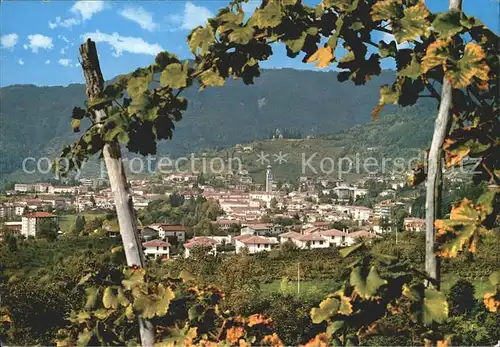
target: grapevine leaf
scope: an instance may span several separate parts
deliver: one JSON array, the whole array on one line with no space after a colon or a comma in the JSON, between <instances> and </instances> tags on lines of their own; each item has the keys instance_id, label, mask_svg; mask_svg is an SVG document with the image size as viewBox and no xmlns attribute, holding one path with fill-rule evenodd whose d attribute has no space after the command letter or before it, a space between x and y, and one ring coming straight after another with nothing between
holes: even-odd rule
<instances>
[{"instance_id":1,"label":"grapevine leaf","mask_svg":"<svg viewBox=\"0 0 500 347\"><path fill-rule=\"evenodd\" d=\"M404 16L399 22L400 27L399 30L394 30L393 33L398 43L401 43L410 40L414 39L420 36L424 36L430 24L427 20L427 18L430 14L423 2L418 2L418 4L414 6L404 9Z\"/></svg>"},{"instance_id":2,"label":"grapevine leaf","mask_svg":"<svg viewBox=\"0 0 500 347\"><path fill-rule=\"evenodd\" d=\"M312 55L307 59L307 63L311 63L316 62L316 66L321 69L329 66L330 63L333 58L333 51L331 47L321 47Z\"/></svg>"},{"instance_id":3,"label":"grapevine leaf","mask_svg":"<svg viewBox=\"0 0 500 347\"><path fill-rule=\"evenodd\" d=\"M282 19L282 15L280 5L277 0L270 0L263 9L261 8L255 11L253 18L254 18L256 25L259 29L274 28L281 24Z\"/></svg>"},{"instance_id":4,"label":"grapevine leaf","mask_svg":"<svg viewBox=\"0 0 500 347\"><path fill-rule=\"evenodd\" d=\"M385 0L383 1L377 1L373 6L371 12L372 19L375 21L392 19L400 17L402 11L400 6L397 0Z\"/></svg>"},{"instance_id":5,"label":"grapevine leaf","mask_svg":"<svg viewBox=\"0 0 500 347\"><path fill-rule=\"evenodd\" d=\"M230 41L235 43L244 45L249 43L253 38L254 33L254 29L253 28L249 26L244 26L246 27L238 27L233 30L232 31L229 35L229 39Z\"/></svg>"},{"instance_id":6,"label":"grapevine leaf","mask_svg":"<svg viewBox=\"0 0 500 347\"><path fill-rule=\"evenodd\" d=\"M117 296L114 291L112 287L107 287L104 292L102 301L105 308L112 308L116 309L118 308L120 304Z\"/></svg>"},{"instance_id":7,"label":"grapevine leaf","mask_svg":"<svg viewBox=\"0 0 500 347\"><path fill-rule=\"evenodd\" d=\"M72 128L73 132L78 132L80 131L79 126L80 128L80 120L78 119L73 119L72 122Z\"/></svg>"},{"instance_id":8,"label":"grapevine leaf","mask_svg":"<svg viewBox=\"0 0 500 347\"><path fill-rule=\"evenodd\" d=\"M422 60L421 69L422 73L426 73L430 70L440 65L443 65L446 61L449 53L447 48L448 42L444 40L438 40L427 47L426 53Z\"/></svg>"},{"instance_id":9,"label":"grapevine leaf","mask_svg":"<svg viewBox=\"0 0 500 347\"><path fill-rule=\"evenodd\" d=\"M161 74L160 79L160 85L164 87L169 87L173 89L178 89L183 88L187 86L187 81L188 77L187 72L180 63L174 63L168 65Z\"/></svg>"},{"instance_id":10,"label":"grapevine leaf","mask_svg":"<svg viewBox=\"0 0 500 347\"><path fill-rule=\"evenodd\" d=\"M85 329L78 334L77 346L88 346L89 343L94 334L93 331L89 331L88 329Z\"/></svg>"},{"instance_id":11,"label":"grapevine leaf","mask_svg":"<svg viewBox=\"0 0 500 347\"><path fill-rule=\"evenodd\" d=\"M453 36L457 34L462 31L461 17L461 13L457 11L450 11L438 14L432 23L432 25L440 38L445 39Z\"/></svg>"},{"instance_id":12,"label":"grapevine leaf","mask_svg":"<svg viewBox=\"0 0 500 347\"><path fill-rule=\"evenodd\" d=\"M375 295L377 291L382 285L387 284L387 281L381 278L378 273L375 267L373 265L365 279L363 275L361 267L357 267L352 270L350 277L350 283L355 289L362 298L366 299L370 299Z\"/></svg>"},{"instance_id":13,"label":"grapevine leaf","mask_svg":"<svg viewBox=\"0 0 500 347\"><path fill-rule=\"evenodd\" d=\"M318 324L326 320L331 316L337 312L340 306L340 302L334 298L327 298L321 302L318 308L316 307L312 308L311 313L311 318L313 323Z\"/></svg>"},{"instance_id":14,"label":"grapevine leaf","mask_svg":"<svg viewBox=\"0 0 500 347\"><path fill-rule=\"evenodd\" d=\"M99 289L95 287L87 287L89 288L85 288L86 299L86 303L84 307L87 310L91 310L96 307L98 296Z\"/></svg>"},{"instance_id":15,"label":"grapevine leaf","mask_svg":"<svg viewBox=\"0 0 500 347\"><path fill-rule=\"evenodd\" d=\"M210 47L215 41L215 36L212 27L209 25L205 27L200 26L193 30L188 37L188 44L190 48L192 53L196 55L204 55L208 52Z\"/></svg>"},{"instance_id":16,"label":"grapevine leaf","mask_svg":"<svg viewBox=\"0 0 500 347\"><path fill-rule=\"evenodd\" d=\"M486 56L484 51L480 45L472 42L469 42L465 47L463 57L451 68L446 70L445 76L449 79L453 86L453 87L458 89L466 87L471 84L473 76L479 80L478 86L482 89L488 89L488 74L490 69L484 61Z\"/></svg>"}]
</instances>

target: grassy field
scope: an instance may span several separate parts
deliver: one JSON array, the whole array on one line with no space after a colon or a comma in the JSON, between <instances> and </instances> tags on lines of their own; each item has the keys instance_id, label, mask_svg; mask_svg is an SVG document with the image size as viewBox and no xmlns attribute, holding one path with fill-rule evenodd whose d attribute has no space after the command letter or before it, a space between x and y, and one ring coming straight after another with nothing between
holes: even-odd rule
<instances>
[{"instance_id":1,"label":"grassy field","mask_svg":"<svg viewBox=\"0 0 500 347\"><path fill-rule=\"evenodd\" d=\"M65 233L67 232L71 232L73 230L77 216L81 216L85 217L85 220L88 221L93 219L105 217L105 214L101 213L96 213L86 212L88 213L73 214L69 215L65 215L59 216L59 226L61 231Z\"/></svg>"}]
</instances>

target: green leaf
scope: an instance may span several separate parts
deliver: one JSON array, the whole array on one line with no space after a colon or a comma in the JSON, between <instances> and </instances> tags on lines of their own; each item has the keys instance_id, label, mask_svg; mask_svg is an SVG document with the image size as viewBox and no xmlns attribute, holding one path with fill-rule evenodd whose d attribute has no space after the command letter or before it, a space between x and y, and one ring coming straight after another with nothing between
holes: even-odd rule
<instances>
[{"instance_id":1,"label":"green leaf","mask_svg":"<svg viewBox=\"0 0 500 347\"><path fill-rule=\"evenodd\" d=\"M364 246L364 245L363 241L352 246L347 247L340 249L340 251L339 252L342 257L345 258L355 251L359 249Z\"/></svg>"},{"instance_id":2,"label":"green leaf","mask_svg":"<svg viewBox=\"0 0 500 347\"><path fill-rule=\"evenodd\" d=\"M424 325L429 325L433 322L442 323L448 316L448 304L446 300L446 296L441 292L433 288L426 288L425 293L423 304L423 310L422 321Z\"/></svg>"},{"instance_id":3,"label":"green leaf","mask_svg":"<svg viewBox=\"0 0 500 347\"><path fill-rule=\"evenodd\" d=\"M113 309L104 309L102 308L95 311L93 311L93 315L100 320L104 320L106 319L115 312L117 312Z\"/></svg>"},{"instance_id":4,"label":"green leaf","mask_svg":"<svg viewBox=\"0 0 500 347\"><path fill-rule=\"evenodd\" d=\"M455 35L462 31L463 28L461 22L461 13L458 11L447 11L449 12L439 13L432 23L435 31L436 31L440 38L445 39Z\"/></svg>"},{"instance_id":5,"label":"green leaf","mask_svg":"<svg viewBox=\"0 0 500 347\"><path fill-rule=\"evenodd\" d=\"M151 300L147 294L141 293L135 299L133 303L133 309L138 312L141 316L141 317L150 319L154 317L156 313L156 310L155 303L152 299Z\"/></svg>"},{"instance_id":6,"label":"green leaf","mask_svg":"<svg viewBox=\"0 0 500 347\"><path fill-rule=\"evenodd\" d=\"M391 41L388 45L385 41L380 41L379 44L379 48L380 56L383 58L392 57L396 57L397 49L397 45L395 41Z\"/></svg>"},{"instance_id":7,"label":"green leaf","mask_svg":"<svg viewBox=\"0 0 500 347\"><path fill-rule=\"evenodd\" d=\"M161 74L160 79L160 85L163 87L169 87L173 89L178 89L183 88L187 86L187 81L188 77L187 70L183 69L182 65L178 63L174 63L169 65L165 68Z\"/></svg>"},{"instance_id":8,"label":"green leaf","mask_svg":"<svg viewBox=\"0 0 500 347\"><path fill-rule=\"evenodd\" d=\"M96 287L87 287L89 288L85 288L86 299L86 303L84 307L87 310L91 310L95 308L97 303L99 289Z\"/></svg>"},{"instance_id":9,"label":"green leaf","mask_svg":"<svg viewBox=\"0 0 500 347\"><path fill-rule=\"evenodd\" d=\"M398 3L398 0L387 0L383 1L377 1L372 7L371 14L373 21L386 20L400 17L401 11L401 7Z\"/></svg>"},{"instance_id":10,"label":"green leaf","mask_svg":"<svg viewBox=\"0 0 500 347\"><path fill-rule=\"evenodd\" d=\"M223 86L225 82L223 76L222 78L218 72L211 69L204 72L200 75L201 82L206 86L213 86L211 87Z\"/></svg>"},{"instance_id":11,"label":"green leaf","mask_svg":"<svg viewBox=\"0 0 500 347\"><path fill-rule=\"evenodd\" d=\"M500 271L495 271L489 276L489 280L490 282L493 286L497 286L500 282Z\"/></svg>"},{"instance_id":12,"label":"green leaf","mask_svg":"<svg viewBox=\"0 0 500 347\"><path fill-rule=\"evenodd\" d=\"M114 289L110 287L107 287L104 292L103 299L103 304L105 308L112 308L116 309L118 308L120 304L118 298L115 294Z\"/></svg>"},{"instance_id":13,"label":"green leaf","mask_svg":"<svg viewBox=\"0 0 500 347\"><path fill-rule=\"evenodd\" d=\"M328 324L327 328L326 333L330 338L339 330L344 326L344 321L335 321L333 322Z\"/></svg>"},{"instance_id":14,"label":"green leaf","mask_svg":"<svg viewBox=\"0 0 500 347\"><path fill-rule=\"evenodd\" d=\"M319 308L312 308L311 313L311 319L314 324L318 324L326 320L331 316L337 312L340 306L340 302L334 298L327 298L320 303Z\"/></svg>"},{"instance_id":15,"label":"green leaf","mask_svg":"<svg viewBox=\"0 0 500 347\"><path fill-rule=\"evenodd\" d=\"M417 79L420 75L421 74L420 69L420 64L417 58L414 54L411 61L411 62L398 72L398 76L404 77L408 77L413 79Z\"/></svg>"},{"instance_id":16,"label":"green leaf","mask_svg":"<svg viewBox=\"0 0 500 347\"><path fill-rule=\"evenodd\" d=\"M406 41L415 39L421 36L425 36L426 32L430 25L427 18L430 14L423 2L419 2L417 5L410 7L404 8L404 17L399 21L400 26L399 30L394 30L393 33L398 43L401 43Z\"/></svg>"},{"instance_id":17,"label":"green leaf","mask_svg":"<svg viewBox=\"0 0 500 347\"><path fill-rule=\"evenodd\" d=\"M133 98L140 95L144 93L148 90L149 85L152 81L152 74L148 74L145 76L139 76L130 78L128 82L127 88L127 92L129 96Z\"/></svg>"},{"instance_id":18,"label":"green leaf","mask_svg":"<svg viewBox=\"0 0 500 347\"><path fill-rule=\"evenodd\" d=\"M286 46L289 51L293 53L299 53L303 47L307 34L306 32L302 32L300 36L299 37L295 39L285 40L283 42Z\"/></svg>"},{"instance_id":19,"label":"green leaf","mask_svg":"<svg viewBox=\"0 0 500 347\"><path fill-rule=\"evenodd\" d=\"M204 55L208 52L210 47L215 41L215 37L213 29L209 24L205 27L199 27L193 30L188 37L188 44L190 48L192 53L196 55Z\"/></svg>"},{"instance_id":20,"label":"green leaf","mask_svg":"<svg viewBox=\"0 0 500 347\"><path fill-rule=\"evenodd\" d=\"M256 25L259 29L274 28L281 24L282 20L282 14L279 2L276 0L270 0L264 8L258 9L254 13L253 17L256 23Z\"/></svg>"},{"instance_id":21,"label":"green leaf","mask_svg":"<svg viewBox=\"0 0 500 347\"><path fill-rule=\"evenodd\" d=\"M334 55L335 55L335 51L337 47L339 38L344 24L344 19L343 17L339 17L336 21L336 28L334 34L329 38L327 42L328 46L332 49Z\"/></svg>"},{"instance_id":22,"label":"green leaf","mask_svg":"<svg viewBox=\"0 0 500 347\"><path fill-rule=\"evenodd\" d=\"M126 290L130 290L136 285L144 283L145 271L145 270L141 268L139 269L125 269L124 274L126 279L122 280L122 284Z\"/></svg>"},{"instance_id":23,"label":"green leaf","mask_svg":"<svg viewBox=\"0 0 500 347\"><path fill-rule=\"evenodd\" d=\"M175 295L171 288L169 287L165 288L162 284L158 284L158 295L159 299L156 306L156 314L159 316L163 316L167 313L169 308L170 302L175 296Z\"/></svg>"},{"instance_id":24,"label":"green leaf","mask_svg":"<svg viewBox=\"0 0 500 347\"><path fill-rule=\"evenodd\" d=\"M248 26L243 26L245 27L238 27L233 30L232 31L228 36L230 41L235 43L244 45L249 43L253 38L254 33L254 29L252 27Z\"/></svg>"},{"instance_id":25,"label":"green leaf","mask_svg":"<svg viewBox=\"0 0 500 347\"><path fill-rule=\"evenodd\" d=\"M117 290L117 299L120 305L124 307L127 307L130 303L129 299L126 297L121 287L120 286Z\"/></svg>"},{"instance_id":26,"label":"green leaf","mask_svg":"<svg viewBox=\"0 0 500 347\"><path fill-rule=\"evenodd\" d=\"M89 272L88 274L82 277L78 283L77 286L80 286L87 282L92 276L91 272L90 274Z\"/></svg>"},{"instance_id":27,"label":"green leaf","mask_svg":"<svg viewBox=\"0 0 500 347\"><path fill-rule=\"evenodd\" d=\"M79 333L77 342L77 346L86 346L89 344L90 340L93 336L94 335L93 331L89 331L87 328Z\"/></svg>"},{"instance_id":28,"label":"green leaf","mask_svg":"<svg viewBox=\"0 0 500 347\"><path fill-rule=\"evenodd\" d=\"M366 278L363 277L362 271L362 267L357 267L351 272L350 279L350 283L355 289L361 297L365 299L369 299L373 297L377 291L382 285L387 284L387 281L381 278L378 273L375 267L372 266Z\"/></svg>"},{"instance_id":29,"label":"green leaf","mask_svg":"<svg viewBox=\"0 0 500 347\"><path fill-rule=\"evenodd\" d=\"M180 278L185 282L192 281L196 279L196 278L193 274L186 270L182 270L179 275L179 279Z\"/></svg>"}]
</instances>

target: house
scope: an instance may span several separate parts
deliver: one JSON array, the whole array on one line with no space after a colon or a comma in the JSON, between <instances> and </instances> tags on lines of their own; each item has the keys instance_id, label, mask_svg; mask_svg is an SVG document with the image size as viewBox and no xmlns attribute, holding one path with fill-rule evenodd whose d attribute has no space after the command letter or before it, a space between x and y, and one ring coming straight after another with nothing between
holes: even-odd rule
<instances>
[{"instance_id":1,"label":"house","mask_svg":"<svg viewBox=\"0 0 500 347\"><path fill-rule=\"evenodd\" d=\"M319 232L315 232L315 233L306 234L296 239L295 238L295 243L299 248L306 249L327 248L330 246L329 243L326 238L322 236Z\"/></svg>"},{"instance_id":2,"label":"house","mask_svg":"<svg viewBox=\"0 0 500 347\"><path fill-rule=\"evenodd\" d=\"M170 245L168 242L161 240L156 239L158 240L153 240L145 242L142 244L144 248L144 254L148 257L152 257L155 259L160 258L164 259L164 258L168 259L169 257L170 249Z\"/></svg>"},{"instance_id":3,"label":"house","mask_svg":"<svg viewBox=\"0 0 500 347\"><path fill-rule=\"evenodd\" d=\"M340 230L334 229L327 229L329 230L320 231L319 233L326 239L329 244L329 246L333 246L334 245L338 247L347 245L346 244L346 237L348 234Z\"/></svg>"},{"instance_id":4,"label":"house","mask_svg":"<svg viewBox=\"0 0 500 347\"><path fill-rule=\"evenodd\" d=\"M190 253L194 247L206 247L207 249L211 249L207 252L212 255L216 256L217 252L217 246L219 243L218 241L210 237L202 236L198 237L195 237L184 244L185 249L184 253L184 257L187 258L190 256Z\"/></svg>"},{"instance_id":5,"label":"house","mask_svg":"<svg viewBox=\"0 0 500 347\"><path fill-rule=\"evenodd\" d=\"M0 204L0 218L5 219L9 219L14 217L16 211L15 206L6 204Z\"/></svg>"},{"instance_id":6,"label":"house","mask_svg":"<svg viewBox=\"0 0 500 347\"><path fill-rule=\"evenodd\" d=\"M148 241L155 239L157 239L159 236L159 231L153 228L149 227L145 227L141 229L140 234L143 240Z\"/></svg>"},{"instance_id":7,"label":"house","mask_svg":"<svg viewBox=\"0 0 500 347\"><path fill-rule=\"evenodd\" d=\"M375 205L374 208L374 215L377 217L384 217L390 219L392 216L395 207L395 203L386 202L382 202L380 203Z\"/></svg>"},{"instance_id":8,"label":"house","mask_svg":"<svg viewBox=\"0 0 500 347\"><path fill-rule=\"evenodd\" d=\"M31 184L15 184L14 187L14 191L19 192L25 193L31 191L33 187L32 186Z\"/></svg>"},{"instance_id":9,"label":"house","mask_svg":"<svg viewBox=\"0 0 500 347\"><path fill-rule=\"evenodd\" d=\"M169 240L176 239L177 242L184 242L185 238L186 230L184 226L180 225L175 225L156 223L149 225L149 229L150 228L157 230L159 234L159 238L164 240L169 239Z\"/></svg>"},{"instance_id":10,"label":"house","mask_svg":"<svg viewBox=\"0 0 500 347\"><path fill-rule=\"evenodd\" d=\"M279 235L278 238L279 236L280 243L284 243L290 241L294 242L295 244L295 240L303 236L302 234L292 231L290 231Z\"/></svg>"},{"instance_id":11,"label":"house","mask_svg":"<svg viewBox=\"0 0 500 347\"><path fill-rule=\"evenodd\" d=\"M39 225L42 220L49 219L53 219L57 221L57 216L53 214L46 212L34 212L23 216L22 221L21 234L26 237L36 237L39 231Z\"/></svg>"},{"instance_id":12,"label":"house","mask_svg":"<svg viewBox=\"0 0 500 347\"><path fill-rule=\"evenodd\" d=\"M263 251L269 251L273 245L278 244L278 241L274 238L260 236L248 235L243 235L233 238L234 243L237 254L242 252L246 248L250 254L254 254Z\"/></svg>"},{"instance_id":13,"label":"house","mask_svg":"<svg viewBox=\"0 0 500 347\"><path fill-rule=\"evenodd\" d=\"M410 217L404 219L404 230L411 231L424 231L425 229L425 221L424 219L416 218L410 218Z\"/></svg>"},{"instance_id":14,"label":"house","mask_svg":"<svg viewBox=\"0 0 500 347\"><path fill-rule=\"evenodd\" d=\"M241 230L241 235L256 235L263 236L267 235L271 233L271 225L266 223L262 223L260 224L248 224L242 227Z\"/></svg>"},{"instance_id":15,"label":"house","mask_svg":"<svg viewBox=\"0 0 500 347\"><path fill-rule=\"evenodd\" d=\"M49 186L48 189L48 193L51 194L74 194L75 192L75 187L69 186Z\"/></svg>"},{"instance_id":16,"label":"house","mask_svg":"<svg viewBox=\"0 0 500 347\"><path fill-rule=\"evenodd\" d=\"M321 230L325 230L329 228L330 222L322 221L316 221L318 222L313 222L311 223L313 227L318 228Z\"/></svg>"}]
</instances>

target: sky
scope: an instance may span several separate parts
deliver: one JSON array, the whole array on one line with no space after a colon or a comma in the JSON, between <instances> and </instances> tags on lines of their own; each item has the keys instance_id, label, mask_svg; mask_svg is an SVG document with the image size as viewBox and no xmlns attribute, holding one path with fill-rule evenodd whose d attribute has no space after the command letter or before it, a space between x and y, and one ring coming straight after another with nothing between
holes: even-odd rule
<instances>
[{"instance_id":1,"label":"sky","mask_svg":"<svg viewBox=\"0 0 500 347\"><path fill-rule=\"evenodd\" d=\"M54 85L65 85L84 82L79 60L78 46L89 37L96 41L102 70L106 79L132 71L138 67L150 65L159 51L166 50L176 54L182 59L191 57L185 38L194 27L205 24L207 19L216 14L218 9L227 5L230 0L222 1L207 0L201 1L164 0L160 1L103 1L99 0L85 1L74 1L54 0L50 1L2 0L0 4L0 86L16 84ZM500 0L464 0L464 12L477 17L498 34ZM273 47L274 54L270 60L261 65L266 68L279 68L288 67L300 69L315 69L314 64L303 64L299 58L289 59L283 46L277 45ZM427 0L426 3L432 12L446 11L448 0ZM244 8L246 12L251 12L261 1L250 1ZM318 0L305 0L314 4ZM386 36L379 38L390 41Z\"/></svg>"}]
</instances>

